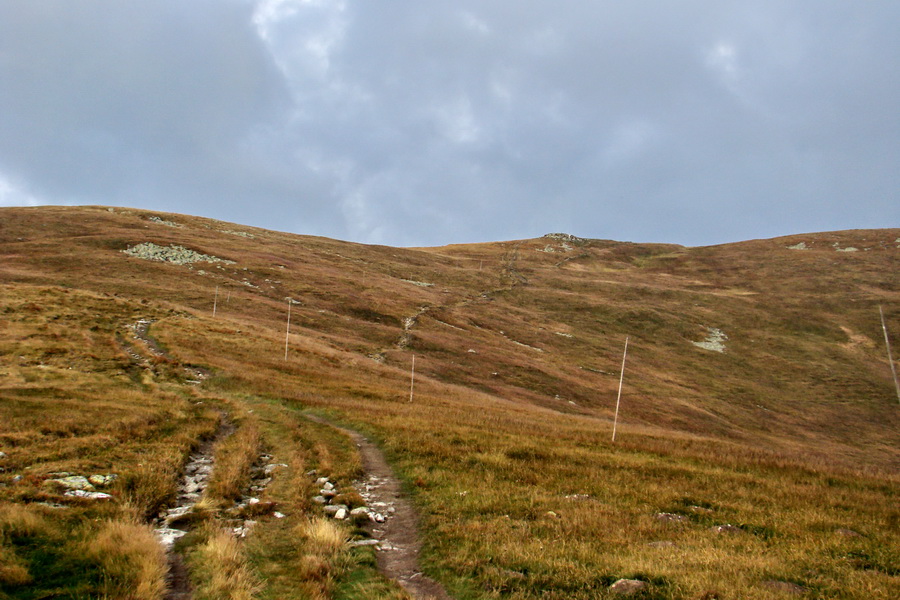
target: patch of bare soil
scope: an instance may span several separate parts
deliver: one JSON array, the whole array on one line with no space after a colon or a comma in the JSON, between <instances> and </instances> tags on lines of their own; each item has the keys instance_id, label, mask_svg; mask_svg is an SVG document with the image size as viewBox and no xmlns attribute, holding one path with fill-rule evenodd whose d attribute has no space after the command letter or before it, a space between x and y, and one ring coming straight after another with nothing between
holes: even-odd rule
<instances>
[{"instance_id":1,"label":"patch of bare soil","mask_svg":"<svg viewBox=\"0 0 900 600\"><path fill-rule=\"evenodd\" d=\"M378 568L386 576L397 581L415 598L422 600L453 600L441 584L423 574L419 565L421 542L418 532L418 515L409 499L403 495L400 482L379 448L360 433L337 425L317 415L306 415L310 420L336 428L350 437L358 448L366 478L360 493L365 497L370 507L385 515L385 523L374 523L369 526L372 537L380 541L376 547Z\"/></svg>"}]
</instances>

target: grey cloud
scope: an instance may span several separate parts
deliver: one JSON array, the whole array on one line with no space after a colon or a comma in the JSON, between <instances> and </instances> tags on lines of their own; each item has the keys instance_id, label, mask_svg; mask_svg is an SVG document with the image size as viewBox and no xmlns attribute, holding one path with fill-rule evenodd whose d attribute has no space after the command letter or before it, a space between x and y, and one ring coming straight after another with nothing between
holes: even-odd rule
<instances>
[{"instance_id":1,"label":"grey cloud","mask_svg":"<svg viewBox=\"0 0 900 600\"><path fill-rule=\"evenodd\" d=\"M393 2L267 0L139 3L43 2L0 6L0 197L4 181L42 199L134 203L310 233L392 244L429 244L523 237L561 229L587 236L702 244L819 229L897 226L900 140L896 108L900 95L900 43L896 35L900 9L891 2L679 2Z\"/></svg>"}]
</instances>

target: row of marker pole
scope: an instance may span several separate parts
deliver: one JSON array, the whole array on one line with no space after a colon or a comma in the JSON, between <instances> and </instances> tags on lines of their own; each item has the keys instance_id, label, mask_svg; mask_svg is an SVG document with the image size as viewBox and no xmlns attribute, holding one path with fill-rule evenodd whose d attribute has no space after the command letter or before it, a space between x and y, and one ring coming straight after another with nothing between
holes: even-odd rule
<instances>
[{"instance_id":1,"label":"row of marker pole","mask_svg":"<svg viewBox=\"0 0 900 600\"><path fill-rule=\"evenodd\" d=\"M892 356L889 338L882 308L879 304L879 311L886 347L888 360L896 390L899 403L900 401L900 384ZM627 353L628 349L629 337L626 337L625 342L616 402L612 435L612 442L616 440L617 423L618 419ZM285 342L284 360L288 359L290 329L291 321L291 310L293 302L293 298L287 298L288 305ZM415 355L412 355L409 403L413 402L414 396L415 372ZM218 287L216 285L213 312L213 316L217 315Z\"/></svg>"}]
</instances>

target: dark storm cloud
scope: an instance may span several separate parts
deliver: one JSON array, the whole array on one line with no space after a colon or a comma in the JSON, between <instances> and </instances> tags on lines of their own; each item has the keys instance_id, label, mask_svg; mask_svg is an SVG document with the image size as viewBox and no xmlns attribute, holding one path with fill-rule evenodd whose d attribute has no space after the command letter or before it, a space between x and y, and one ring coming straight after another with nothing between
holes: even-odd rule
<instances>
[{"instance_id":1,"label":"dark storm cloud","mask_svg":"<svg viewBox=\"0 0 900 600\"><path fill-rule=\"evenodd\" d=\"M896 106L900 100L900 10L894 2L492 2L369 2L345 0L210 1L185 3L34 2L0 5L0 202L87 202L142 205L309 233L392 244L429 244L522 237L560 230L588 236L700 244L823 229L898 226L900 141Z\"/></svg>"}]
</instances>

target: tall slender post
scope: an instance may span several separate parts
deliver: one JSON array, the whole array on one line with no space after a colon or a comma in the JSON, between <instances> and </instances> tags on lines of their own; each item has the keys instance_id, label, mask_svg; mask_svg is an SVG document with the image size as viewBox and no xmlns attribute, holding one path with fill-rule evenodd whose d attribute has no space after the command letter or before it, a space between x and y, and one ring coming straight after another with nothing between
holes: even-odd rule
<instances>
[{"instance_id":1,"label":"tall slender post","mask_svg":"<svg viewBox=\"0 0 900 600\"><path fill-rule=\"evenodd\" d=\"M620 376L614 420L614 426L612 436L612 440L614 443L616 436L617 421L618 417L624 375L625 363L626 360L629 337L626 337Z\"/></svg>"},{"instance_id":2,"label":"tall slender post","mask_svg":"<svg viewBox=\"0 0 900 600\"><path fill-rule=\"evenodd\" d=\"M900 383L898 383L898 378L892 355L888 333L885 322L882 306L879 304L879 310L885 341L888 359L895 385L898 401L900 403Z\"/></svg>"},{"instance_id":3,"label":"tall slender post","mask_svg":"<svg viewBox=\"0 0 900 600\"><path fill-rule=\"evenodd\" d=\"M217 306L218 292L219 286L217 285L215 290L214 303L214 308L213 315L215 318L217 311Z\"/></svg>"},{"instance_id":4,"label":"tall slender post","mask_svg":"<svg viewBox=\"0 0 900 600\"><path fill-rule=\"evenodd\" d=\"M288 360L288 350L290 327L292 299L288 298L288 308L287 321L285 341L285 347L284 360Z\"/></svg>"},{"instance_id":5,"label":"tall slender post","mask_svg":"<svg viewBox=\"0 0 900 600\"><path fill-rule=\"evenodd\" d=\"M414 388L415 368L415 355L413 355L412 358L411 374L410 391L410 395L409 402L412 403L413 401Z\"/></svg>"}]
</instances>

